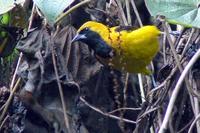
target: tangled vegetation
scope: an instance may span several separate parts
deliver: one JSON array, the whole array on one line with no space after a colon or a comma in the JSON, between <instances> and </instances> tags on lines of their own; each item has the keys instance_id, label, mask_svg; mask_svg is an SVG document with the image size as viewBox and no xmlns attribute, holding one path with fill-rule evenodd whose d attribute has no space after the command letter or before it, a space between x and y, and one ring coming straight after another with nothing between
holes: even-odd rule
<instances>
[{"instance_id":1,"label":"tangled vegetation","mask_svg":"<svg viewBox=\"0 0 200 133\"><path fill-rule=\"evenodd\" d=\"M146 133L150 132L167 133L200 133L200 127L199 123L200 113L199 101L200 97L200 62L199 58L200 54L200 29L199 0L127 0L68 0L64 1L58 0L47 1L35 0L1 0L0 3L0 64L0 132L5 133L120 133ZM77 29L86 22L91 20L102 23L109 27L117 26L128 27L133 27L137 29L146 25L155 25L161 32L159 39L159 43L160 49L148 67L152 74L148 75L136 73L129 73L125 72L123 59L118 59L122 67L121 71L113 69L112 64L106 65L101 63L93 49L81 42L70 43L77 33ZM119 49L122 42L120 40Z\"/></svg>"}]
</instances>

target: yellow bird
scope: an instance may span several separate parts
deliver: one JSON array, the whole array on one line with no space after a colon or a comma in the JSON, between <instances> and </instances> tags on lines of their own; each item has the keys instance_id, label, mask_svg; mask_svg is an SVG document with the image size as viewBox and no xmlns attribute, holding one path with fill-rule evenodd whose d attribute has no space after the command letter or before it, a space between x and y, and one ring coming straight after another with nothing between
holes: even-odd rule
<instances>
[{"instance_id":1,"label":"yellow bird","mask_svg":"<svg viewBox=\"0 0 200 133\"><path fill-rule=\"evenodd\" d=\"M158 51L159 49L159 44L158 37L161 32L154 26L145 26L139 29L135 29L129 26L118 26L110 28L103 24L93 21L89 21L84 24L78 29L77 34L73 39L72 42L79 41L83 42L89 46L94 52L97 58L105 65L110 62L113 68L119 70L123 70L130 73L137 73L148 74L152 73L146 68L150 63Z\"/></svg>"}]
</instances>

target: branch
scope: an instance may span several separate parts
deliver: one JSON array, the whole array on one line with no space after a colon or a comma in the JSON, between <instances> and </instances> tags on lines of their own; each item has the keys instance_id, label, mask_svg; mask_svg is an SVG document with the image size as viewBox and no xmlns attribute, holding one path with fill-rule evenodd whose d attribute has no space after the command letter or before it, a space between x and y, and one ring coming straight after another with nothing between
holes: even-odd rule
<instances>
[{"instance_id":1,"label":"branch","mask_svg":"<svg viewBox=\"0 0 200 133\"><path fill-rule=\"evenodd\" d=\"M81 6L90 2L92 0L87 0L83 1L70 8L69 10L62 14L56 19L55 24L56 25L66 16Z\"/></svg>"},{"instance_id":2,"label":"branch","mask_svg":"<svg viewBox=\"0 0 200 133\"><path fill-rule=\"evenodd\" d=\"M192 130L195 124L200 118L200 114L198 114L194 121L192 123L188 131L188 133L192 133Z\"/></svg>"},{"instance_id":3,"label":"branch","mask_svg":"<svg viewBox=\"0 0 200 133\"><path fill-rule=\"evenodd\" d=\"M78 98L86 105L95 111L105 116L115 119L129 123L136 124L136 122L134 121L123 118L118 117L114 115L112 115L108 113L106 113L95 107L90 104L82 97Z\"/></svg>"}]
</instances>

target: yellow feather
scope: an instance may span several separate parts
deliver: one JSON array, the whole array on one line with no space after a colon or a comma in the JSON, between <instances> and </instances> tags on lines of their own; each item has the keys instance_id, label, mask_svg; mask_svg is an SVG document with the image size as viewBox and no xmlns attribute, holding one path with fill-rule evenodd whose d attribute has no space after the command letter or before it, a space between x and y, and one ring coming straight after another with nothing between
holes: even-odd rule
<instances>
[{"instance_id":1,"label":"yellow feather","mask_svg":"<svg viewBox=\"0 0 200 133\"><path fill-rule=\"evenodd\" d=\"M99 57L102 62L106 64L110 61L114 68L120 70L122 70L123 67L125 71L132 73L137 73L150 74L150 71L146 68L159 50L159 45L158 36L160 35L160 31L154 26L145 26L141 28L135 30L129 31L123 30L119 32L115 31L117 27L114 27L110 28L102 24L97 22L89 21L79 28L78 32L87 27L99 34L104 41L110 46L113 48L116 53L116 55L112 60L104 59Z\"/></svg>"}]
</instances>

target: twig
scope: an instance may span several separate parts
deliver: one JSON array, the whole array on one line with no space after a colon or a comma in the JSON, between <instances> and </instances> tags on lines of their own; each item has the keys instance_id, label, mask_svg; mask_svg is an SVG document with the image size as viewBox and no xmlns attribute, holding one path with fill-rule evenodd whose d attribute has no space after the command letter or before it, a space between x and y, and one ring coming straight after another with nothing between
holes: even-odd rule
<instances>
[{"instance_id":1,"label":"twig","mask_svg":"<svg viewBox=\"0 0 200 133\"><path fill-rule=\"evenodd\" d=\"M200 119L200 114L198 114L195 119L192 123L188 131L188 133L193 133L192 130L197 121Z\"/></svg>"},{"instance_id":2,"label":"twig","mask_svg":"<svg viewBox=\"0 0 200 133\"><path fill-rule=\"evenodd\" d=\"M129 0L125 0L126 7L127 19L128 25L131 25L132 21L131 20L130 8L130 4Z\"/></svg>"},{"instance_id":3,"label":"twig","mask_svg":"<svg viewBox=\"0 0 200 133\"><path fill-rule=\"evenodd\" d=\"M162 37L163 39L162 43L163 53L163 60L165 66L167 64L166 53L166 37L167 39L166 34L161 35L164 37Z\"/></svg>"},{"instance_id":4,"label":"twig","mask_svg":"<svg viewBox=\"0 0 200 133\"><path fill-rule=\"evenodd\" d=\"M145 98L146 100L145 96L144 89L143 85L142 76L141 74L136 75L138 76L139 84L140 91L142 102L143 103L146 101Z\"/></svg>"},{"instance_id":5,"label":"twig","mask_svg":"<svg viewBox=\"0 0 200 133\"><path fill-rule=\"evenodd\" d=\"M34 16L35 10L36 12L36 6L34 2L33 5L32 10L29 23L28 30L30 30L31 29Z\"/></svg>"},{"instance_id":6,"label":"twig","mask_svg":"<svg viewBox=\"0 0 200 133\"><path fill-rule=\"evenodd\" d=\"M135 4L134 0L131 0L131 3L135 14L137 18L138 22L141 28L143 25L141 19L139 15L139 13Z\"/></svg>"},{"instance_id":7,"label":"twig","mask_svg":"<svg viewBox=\"0 0 200 133\"><path fill-rule=\"evenodd\" d=\"M173 89L172 95L167 108L166 114L165 114L163 122L158 133L165 133L163 132L167 129L167 125L171 115L173 107L174 107L175 101L177 97L179 91L181 87L182 83L184 80L189 71L193 65L198 59L200 56L200 49L199 49L192 58L187 65L183 71L176 85L174 91Z\"/></svg>"},{"instance_id":8,"label":"twig","mask_svg":"<svg viewBox=\"0 0 200 133\"><path fill-rule=\"evenodd\" d=\"M15 71L11 82L10 89L13 89L14 83L16 78L17 72L18 69L21 62L22 56L22 52L21 54L20 52L19 57L16 68L15 67Z\"/></svg>"},{"instance_id":9,"label":"twig","mask_svg":"<svg viewBox=\"0 0 200 133\"><path fill-rule=\"evenodd\" d=\"M83 1L79 3L72 7L64 13L62 14L56 19L55 24L56 25L66 16L81 6L90 2L92 0L86 0L84 1Z\"/></svg>"},{"instance_id":10,"label":"twig","mask_svg":"<svg viewBox=\"0 0 200 133\"><path fill-rule=\"evenodd\" d=\"M190 102L191 100L191 105L194 107L192 107L195 118L196 118L199 113L199 103L198 99L199 97L192 96L189 98L191 98ZM192 75L192 72L190 72L189 79L193 79L188 81L191 81L189 82L193 89L192 90L194 89L194 91L199 89L198 88L196 84L195 83L194 79ZM200 133L199 121L196 122L196 127L197 133Z\"/></svg>"},{"instance_id":11,"label":"twig","mask_svg":"<svg viewBox=\"0 0 200 133\"><path fill-rule=\"evenodd\" d=\"M190 126L193 120L193 119L188 123L181 129L176 133L181 133Z\"/></svg>"},{"instance_id":12,"label":"twig","mask_svg":"<svg viewBox=\"0 0 200 133\"><path fill-rule=\"evenodd\" d=\"M147 95L147 97L151 96L154 92L165 86L168 80L164 80L160 85L155 88L152 89Z\"/></svg>"},{"instance_id":13,"label":"twig","mask_svg":"<svg viewBox=\"0 0 200 133\"><path fill-rule=\"evenodd\" d=\"M66 126L68 132L70 132L69 121L69 119L66 113L67 113L66 109L66 105L65 103L63 91L62 87L58 73L57 65L56 60L54 48L54 44L53 42L51 47L52 57L53 65L56 77L58 87L60 96L61 98L61 102L63 110L64 118L65 122L65 126ZM57 33L59 28L57 26L57 29L55 33L54 32L54 37Z\"/></svg>"},{"instance_id":14,"label":"twig","mask_svg":"<svg viewBox=\"0 0 200 133\"><path fill-rule=\"evenodd\" d=\"M153 95L151 94L153 93L166 85L166 84L172 77L177 70L178 66L177 68L177 64L171 72L169 76L158 86L152 89L147 95L147 98L149 95Z\"/></svg>"},{"instance_id":15,"label":"twig","mask_svg":"<svg viewBox=\"0 0 200 133\"><path fill-rule=\"evenodd\" d=\"M194 116L197 117L199 113L199 102L197 98L196 97L192 97L194 98L194 105L195 111L194 109L195 113L194 111ZM200 133L200 128L198 120L196 123L197 133Z\"/></svg>"},{"instance_id":16,"label":"twig","mask_svg":"<svg viewBox=\"0 0 200 133\"><path fill-rule=\"evenodd\" d=\"M6 113L11 102L15 92L16 92L16 91L21 80L21 78L19 78L16 83L14 87L11 91L8 99L6 102L4 109L0 117L0 122L2 122Z\"/></svg>"},{"instance_id":17,"label":"twig","mask_svg":"<svg viewBox=\"0 0 200 133\"><path fill-rule=\"evenodd\" d=\"M3 126L9 117L8 114L2 122L0 126L0 133L1 131L3 127Z\"/></svg>"},{"instance_id":18,"label":"twig","mask_svg":"<svg viewBox=\"0 0 200 133\"><path fill-rule=\"evenodd\" d=\"M6 104L3 104L0 109L0 112L4 109L5 105Z\"/></svg>"},{"instance_id":19,"label":"twig","mask_svg":"<svg viewBox=\"0 0 200 133\"><path fill-rule=\"evenodd\" d=\"M137 123L138 121L139 120L143 117L150 113L155 111L159 109L161 107L156 107L151 109L150 109L145 112L138 118Z\"/></svg>"},{"instance_id":20,"label":"twig","mask_svg":"<svg viewBox=\"0 0 200 133\"><path fill-rule=\"evenodd\" d=\"M124 110L137 111L142 109L140 108L119 108L114 110L107 113L112 114L119 111Z\"/></svg>"},{"instance_id":21,"label":"twig","mask_svg":"<svg viewBox=\"0 0 200 133\"><path fill-rule=\"evenodd\" d=\"M170 36L170 34L167 28L166 23L167 22L163 22L163 26L167 36L167 40L168 39L171 50L176 63L177 64L180 71L181 73L183 69L180 63L180 61L177 55L175 48L173 44L173 42Z\"/></svg>"},{"instance_id":22,"label":"twig","mask_svg":"<svg viewBox=\"0 0 200 133\"><path fill-rule=\"evenodd\" d=\"M192 38L195 32L195 29L193 27L192 30L186 43L182 53L181 56L182 58L183 56L187 50L188 46L189 45Z\"/></svg>"},{"instance_id":23,"label":"twig","mask_svg":"<svg viewBox=\"0 0 200 133\"><path fill-rule=\"evenodd\" d=\"M124 25L128 25L128 23L125 15L123 10L122 5L120 0L116 0L116 2L119 8L121 15Z\"/></svg>"},{"instance_id":24,"label":"twig","mask_svg":"<svg viewBox=\"0 0 200 133\"><path fill-rule=\"evenodd\" d=\"M112 115L108 113L106 113L95 107L88 103L84 98L80 97L79 99L86 105L95 111L105 116L115 119L129 123L136 124L136 122L134 121L123 118L118 117L114 115Z\"/></svg>"}]
</instances>

